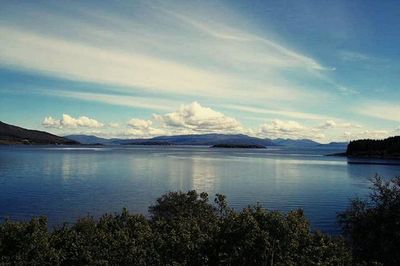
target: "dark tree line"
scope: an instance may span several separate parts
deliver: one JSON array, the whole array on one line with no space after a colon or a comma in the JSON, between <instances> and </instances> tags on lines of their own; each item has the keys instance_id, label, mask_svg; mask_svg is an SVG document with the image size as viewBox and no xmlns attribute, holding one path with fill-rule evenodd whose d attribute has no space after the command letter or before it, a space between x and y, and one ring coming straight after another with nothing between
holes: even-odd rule
<instances>
[{"instance_id":1,"label":"dark tree line","mask_svg":"<svg viewBox=\"0 0 400 266\"><path fill-rule=\"evenodd\" d=\"M348 210L339 215L339 222L343 229L344 237L335 237L312 231L301 210L292 211L286 214L275 211L269 211L258 205L250 206L238 212L229 208L224 195L216 195L214 202L209 202L208 194L191 191L187 193L173 192L164 195L157 200L156 204L149 208L150 217L146 218L142 215L129 213L125 208L121 213L103 215L98 219L91 217L82 218L72 225L64 225L53 230L48 230L46 218L35 218L28 222L18 222L6 221L0 225L0 265L381 265L400 265L400 256L398 252L400 245L400 177L387 182L377 177L373 184L371 197L369 201L354 200Z\"/></svg>"},{"instance_id":2,"label":"dark tree line","mask_svg":"<svg viewBox=\"0 0 400 266\"><path fill-rule=\"evenodd\" d=\"M386 139L380 140L374 140L368 139L351 141L348 145L347 150L347 155L352 156L360 156L383 157L400 157L400 135L395 137L390 137Z\"/></svg>"}]
</instances>

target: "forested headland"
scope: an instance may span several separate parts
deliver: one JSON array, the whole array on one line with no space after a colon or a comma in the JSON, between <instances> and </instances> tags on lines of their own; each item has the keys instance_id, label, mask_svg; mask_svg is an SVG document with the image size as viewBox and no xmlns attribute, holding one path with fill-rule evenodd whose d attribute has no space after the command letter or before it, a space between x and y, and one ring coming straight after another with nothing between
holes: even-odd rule
<instances>
[{"instance_id":1,"label":"forested headland","mask_svg":"<svg viewBox=\"0 0 400 266\"><path fill-rule=\"evenodd\" d=\"M367 139L351 141L347 147L346 155L352 157L360 157L383 158L391 158L400 159L400 136L394 136L396 137L391 137L381 140L377 140Z\"/></svg>"}]
</instances>

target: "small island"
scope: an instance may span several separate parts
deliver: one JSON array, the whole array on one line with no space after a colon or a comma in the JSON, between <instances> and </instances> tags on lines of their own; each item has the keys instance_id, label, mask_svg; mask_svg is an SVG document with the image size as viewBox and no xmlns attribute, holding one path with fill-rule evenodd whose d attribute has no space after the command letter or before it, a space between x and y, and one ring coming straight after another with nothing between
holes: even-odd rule
<instances>
[{"instance_id":1,"label":"small island","mask_svg":"<svg viewBox=\"0 0 400 266\"><path fill-rule=\"evenodd\" d=\"M254 144L214 144L216 145L212 145L211 148L236 148L253 149L265 149L266 147L262 145Z\"/></svg>"}]
</instances>

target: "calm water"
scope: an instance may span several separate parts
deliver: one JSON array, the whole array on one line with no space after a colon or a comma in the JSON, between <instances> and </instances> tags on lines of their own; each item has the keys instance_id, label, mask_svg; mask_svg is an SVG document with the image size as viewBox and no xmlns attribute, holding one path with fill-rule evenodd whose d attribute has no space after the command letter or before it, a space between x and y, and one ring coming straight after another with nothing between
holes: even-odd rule
<instances>
[{"instance_id":1,"label":"calm water","mask_svg":"<svg viewBox=\"0 0 400 266\"><path fill-rule=\"evenodd\" d=\"M171 190L192 190L205 191L212 195L216 193L226 194L232 207L239 208L259 202L266 208L285 211L302 207L314 228L333 233L338 232L335 220L336 213L345 209L351 197L365 197L368 191L369 179L377 173L385 177L393 177L400 174L400 165L378 165L348 164L346 158L322 156L337 151L320 149L308 150L295 150L280 148L271 148L266 150L220 149L213 149L205 147L119 147L58 147L0 146L0 218L27 219L33 216L44 215L48 216L50 225L54 226L65 221L72 221L89 213L96 216L106 212L118 211L125 206L131 211L145 213L148 207L162 194Z\"/></svg>"}]
</instances>

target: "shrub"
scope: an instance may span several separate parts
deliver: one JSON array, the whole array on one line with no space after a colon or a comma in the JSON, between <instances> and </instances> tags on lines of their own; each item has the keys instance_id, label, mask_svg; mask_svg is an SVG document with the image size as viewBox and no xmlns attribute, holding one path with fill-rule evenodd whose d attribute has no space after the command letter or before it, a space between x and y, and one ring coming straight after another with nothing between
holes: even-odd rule
<instances>
[{"instance_id":1,"label":"shrub","mask_svg":"<svg viewBox=\"0 0 400 266\"><path fill-rule=\"evenodd\" d=\"M29 222L6 222L0 225L0 264L6 265L176 265L351 265L352 261L349 250L341 238L336 238L317 232L312 232L301 210L292 211L287 214L266 210L259 205L247 207L241 211L235 211L229 207L223 195L217 195L213 203L210 203L206 193L198 194L195 190L187 193L173 192L163 195L149 210L150 216L147 220L143 215L130 214L125 208L121 213L104 215L98 219L89 216L78 220L75 224L62 226L51 231L47 230L46 218L33 219Z\"/></svg>"},{"instance_id":2,"label":"shrub","mask_svg":"<svg viewBox=\"0 0 400 266\"><path fill-rule=\"evenodd\" d=\"M352 249L355 257L359 261L366 261L367 263L378 262L388 265L400 265L400 254L398 250L400 246L400 177L386 181L377 176L372 181L371 193L368 200L354 199L349 208L338 216L338 221L342 228L344 235Z\"/></svg>"}]
</instances>

